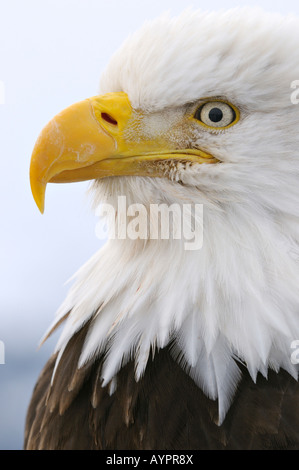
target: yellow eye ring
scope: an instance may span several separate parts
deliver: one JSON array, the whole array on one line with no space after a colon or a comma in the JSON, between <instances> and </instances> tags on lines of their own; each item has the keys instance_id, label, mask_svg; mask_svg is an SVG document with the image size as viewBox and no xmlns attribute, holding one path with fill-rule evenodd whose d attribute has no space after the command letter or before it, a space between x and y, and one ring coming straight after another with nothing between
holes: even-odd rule
<instances>
[{"instance_id":1,"label":"yellow eye ring","mask_svg":"<svg viewBox=\"0 0 299 470\"><path fill-rule=\"evenodd\" d=\"M223 100L216 99L207 100L201 104L192 117L196 122L200 124L204 127L208 129L215 130L222 130L230 128L238 122L240 117L240 112L235 106L228 102Z\"/></svg>"}]
</instances>

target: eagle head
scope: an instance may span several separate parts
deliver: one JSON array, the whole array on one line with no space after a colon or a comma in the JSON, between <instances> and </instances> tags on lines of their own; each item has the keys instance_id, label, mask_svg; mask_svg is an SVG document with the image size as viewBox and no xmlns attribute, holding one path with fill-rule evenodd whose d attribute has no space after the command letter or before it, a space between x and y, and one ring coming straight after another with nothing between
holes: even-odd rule
<instances>
[{"instance_id":1,"label":"eagle head","mask_svg":"<svg viewBox=\"0 0 299 470\"><path fill-rule=\"evenodd\" d=\"M58 362L72 336L90 320L88 332L80 357L78 368L104 353L105 357L102 370L103 385L113 384L120 368L131 358L135 359L136 381L142 376L150 356L157 350L170 345L173 355L208 396L219 401L219 422L223 421L241 375L239 363L245 364L254 382L259 372L266 376L268 369L284 369L297 378L296 366L291 362L290 342L299 337L299 246L299 111L292 99L292 83L299 78L298 44L299 22L296 18L263 13L259 10L237 9L225 12L186 12L176 18L164 16L146 24L126 41L112 58L102 76L100 94L69 107L53 119L43 130L34 148L30 171L32 192L39 208L43 212L46 183L51 182L70 182L92 179L95 204L104 203L115 209L108 222L119 227L125 219L132 223L132 213L127 213L132 204L142 205L141 218L148 226L152 223L151 205L162 204L181 209L183 223L189 221L203 236L200 248L187 250L184 238L118 237L111 239L80 271L55 320L55 325L66 322L57 346ZM203 208L198 218L192 210L196 205ZM125 205L119 209L119 196L125 197Z\"/></svg>"}]
</instances>

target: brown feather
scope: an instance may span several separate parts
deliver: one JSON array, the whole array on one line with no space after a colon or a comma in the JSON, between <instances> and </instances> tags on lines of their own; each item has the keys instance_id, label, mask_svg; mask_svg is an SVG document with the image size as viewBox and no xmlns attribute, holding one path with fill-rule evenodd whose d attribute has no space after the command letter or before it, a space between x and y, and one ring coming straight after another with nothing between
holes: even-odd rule
<instances>
[{"instance_id":1,"label":"brown feather","mask_svg":"<svg viewBox=\"0 0 299 470\"><path fill-rule=\"evenodd\" d=\"M259 375L255 385L242 365L243 377L232 405L222 426L217 426L217 402L208 399L192 380L173 359L168 348L158 351L149 363L143 377L136 383L134 376L134 363L130 362L123 367L117 376L117 388L113 394L109 395L109 386L101 387L102 357L78 370L77 365L88 327L88 324L71 339L60 361L52 387L51 379L56 357L50 359L41 374L34 390L27 417L24 449L141 449L161 450L216 449L299 449L299 384L285 372L269 372L268 380Z\"/></svg>"},{"instance_id":2,"label":"brown feather","mask_svg":"<svg viewBox=\"0 0 299 470\"><path fill-rule=\"evenodd\" d=\"M70 311L69 311L56 323L55 324L43 339L40 344L40 347L44 344L47 339L58 329L68 317L70 313Z\"/></svg>"}]
</instances>

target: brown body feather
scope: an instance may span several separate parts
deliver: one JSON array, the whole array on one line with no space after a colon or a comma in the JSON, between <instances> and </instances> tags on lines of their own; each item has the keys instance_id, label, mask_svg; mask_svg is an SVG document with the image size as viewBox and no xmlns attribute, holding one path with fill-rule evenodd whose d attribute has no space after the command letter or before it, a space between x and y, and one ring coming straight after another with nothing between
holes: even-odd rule
<instances>
[{"instance_id":1,"label":"brown body feather","mask_svg":"<svg viewBox=\"0 0 299 470\"><path fill-rule=\"evenodd\" d=\"M277 373L270 370L268 380L259 375L255 385L244 368L242 379L232 405L222 426L217 426L217 403L207 398L194 382L172 358L168 348L159 351L148 364L143 378L136 382L134 378L134 363L130 362L124 366L118 374L116 391L109 395L109 387L101 388L101 357L80 370L76 367L86 334L87 326L72 338L60 361L52 387L50 384L56 357L50 359L42 372L34 390L27 416L25 438L25 449L112 449L149 450L228 449L299 449L299 384L284 371Z\"/></svg>"}]
</instances>

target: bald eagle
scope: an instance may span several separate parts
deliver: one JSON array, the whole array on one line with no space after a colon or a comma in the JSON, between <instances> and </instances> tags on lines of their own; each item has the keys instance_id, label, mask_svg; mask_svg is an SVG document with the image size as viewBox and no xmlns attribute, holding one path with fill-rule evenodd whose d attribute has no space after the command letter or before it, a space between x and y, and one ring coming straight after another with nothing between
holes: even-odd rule
<instances>
[{"instance_id":1,"label":"bald eagle","mask_svg":"<svg viewBox=\"0 0 299 470\"><path fill-rule=\"evenodd\" d=\"M174 215L168 237L110 236L107 242L81 269L45 338L63 324L63 328L55 351L43 370L35 387L27 415L25 449L299 449L299 405L298 366L292 358L292 345L299 337L299 110L293 101L291 84L299 77L299 19L248 9L236 9L225 12L185 12L176 18L163 16L146 24L128 39L112 58L102 76L100 94L71 106L56 116L42 131L33 150L30 171L32 193L40 211L44 210L45 189L48 182L59 183L93 180L95 205L105 204L115 209L107 224L120 228L132 220L131 206L143 207L139 220L150 226L153 218L149 211L152 205L176 206L183 214L181 220L203 234L202 245L196 249L186 249L186 237L173 237L178 224ZM200 217L191 209L198 205L203 208ZM124 197L125 204L119 210L118 199ZM161 229L161 216L156 222Z\"/></svg>"}]
</instances>

